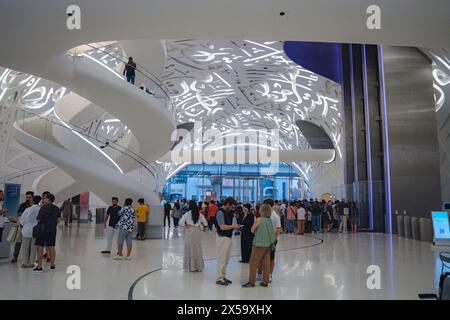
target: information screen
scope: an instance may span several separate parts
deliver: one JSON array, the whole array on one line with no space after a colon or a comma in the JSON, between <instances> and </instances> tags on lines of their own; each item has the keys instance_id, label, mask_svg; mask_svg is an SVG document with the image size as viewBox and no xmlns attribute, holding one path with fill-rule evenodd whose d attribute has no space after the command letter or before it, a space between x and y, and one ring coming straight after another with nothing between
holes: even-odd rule
<instances>
[{"instance_id":1,"label":"information screen","mask_svg":"<svg viewBox=\"0 0 450 320\"><path fill-rule=\"evenodd\" d=\"M13 184L5 183L5 194L4 207L8 209L8 213L7 214L8 218L16 217L17 211L19 206L20 196L21 185L19 184Z\"/></svg>"},{"instance_id":2,"label":"information screen","mask_svg":"<svg viewBox=\"0 0 450 320\"><path fill-rule=\"evenodd\" d=\"M439 211L435 212L432 212L432 217L434 233L435 239L450 239L450 232L449 219L448 212L446 211Z\"/></svg>"}]
</instances>

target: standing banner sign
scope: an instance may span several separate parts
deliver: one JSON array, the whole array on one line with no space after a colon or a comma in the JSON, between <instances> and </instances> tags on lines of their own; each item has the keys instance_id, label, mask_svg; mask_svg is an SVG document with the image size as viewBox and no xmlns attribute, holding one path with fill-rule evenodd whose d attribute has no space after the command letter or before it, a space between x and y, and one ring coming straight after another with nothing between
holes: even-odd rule
<instances>
[{"instance_id":1,"label":"standing banner sign","mask_svg":"<svg viewBox=\"0 0 450 320\"><path fill-rule=\"evenodd\" d=\"M434 235L434 241L435 245L450 245L450 234L449 215L447 211L436 211L432 213L432 219Z\"/></svg>"},{"instance_id":2,"label":"standing banner sign","mask_svg":"<svg viewBox=\"0 0 450 320\"><path fill-rule=\"evenodd\" d=\"M80 208L80 222L83 221L89 222L88 210L89 212L89 199L90 193L88 192L82 192L80 195L80 204L79 202Z\"/></svg>"},{"instance_id":3,"label":"standing banner sign","mask_svg":"<svg viewBox=\"0 0 450 320\"><path fill-rule=\"evenodd\" d=\"M5 192L4 207L8 209L7 218L16 217L16 214L19 206L20 198L21 185L19 184L13 184L5 183Z\"/></svg>"}]
</instances>

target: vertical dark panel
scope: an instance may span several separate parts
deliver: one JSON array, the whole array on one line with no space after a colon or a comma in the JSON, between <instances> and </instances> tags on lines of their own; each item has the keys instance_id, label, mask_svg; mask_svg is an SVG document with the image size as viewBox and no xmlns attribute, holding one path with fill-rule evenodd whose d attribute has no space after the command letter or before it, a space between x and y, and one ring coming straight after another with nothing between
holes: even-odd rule
<instances>
[{"instance_id":1,"label":"vertical dark panel","mask_svg":"<svg viewBox=\"0 0 450 320\"><path fill-rule=\"evenodd\" d=\"M345 155L344 178L345 183L344 187L347 189L344 192L348 198L353 193L350 187L355 180L354 173L353 136L352 106L351 81L350 72L351 68L350 57L350 45L346 44L342 44L341 47L342 80L342 101L344 117L344 122L345 142L344 146L345 150L344 157Z\"/></svg>"},{"instance_id":2,"label":"vertical dark panel","mask_svg":"<svg viewBox=\"0 0 450 320\"><path fill-rule=\"evenodd\" d=\"M381 109L378 60L378 50L377 46L371 45L365 45L362 47L364 56L363 67L365 74L364 80L365 90L365 107L366 129L366 143L368 166L367 164L369 197L370 201L369 206L371 213L371 229L378 232L385 230L384 222L385 210L385 205L383 151L382 131L381 120Z\"/></svg>"},{"instance_id":3,"label":"vertical dark panel","mask_svg":"<svg viewBox=\"0 0 450 320\"><path fill-rule=\"evenodd\" d=\"M378 58L377 46L354 45L342 45L343 95L343 103L345 114L345 139L346 171L345 176L348 189L347 194L348 200L356 201L360 212L359 230L369 230L381 232L385 231L384 221L385 207L384 166L383 141L382 137L380 96Z\"/></svg>"},{"instance_id":4,"label":"vertical dark panel","mask_svg":"<svg viewBox=\"0 0 450 320\"><path fill-rule=\"evenodd\" d=\"M354 152L355 174L354 195L352 200L357 202L359 210L359 227L366 229L370 228L368 180L367 170L366 129L365 120L364 87L362 61L362 46L358 44L353 44L351 52L352 74L352 92L353 132Z\"/></svg>"},{"instance_id":5,"label":"vertical dark panel","mask_svg":"<svg viewBox=\"0 0 450 320\"><path fill-rule=\"evenodd\" d=\"M406 210L409 216L430 217L430 211L441 209L440 174L436 120L434 100L432 72L430 61L420 52L416 48L383 46L384 77L386 97L387 126L389 142L390 190L391 188L392 210L402 212Z\"/></svg>"}]
</instances>

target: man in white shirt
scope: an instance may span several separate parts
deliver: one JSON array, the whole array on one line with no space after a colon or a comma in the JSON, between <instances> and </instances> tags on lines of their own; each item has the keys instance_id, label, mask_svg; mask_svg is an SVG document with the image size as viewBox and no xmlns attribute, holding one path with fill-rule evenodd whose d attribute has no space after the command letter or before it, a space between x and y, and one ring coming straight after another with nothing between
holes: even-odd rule
<instances>
[{"instance_id":1,"label":"man in white shirt","mask_svg":"<svg viewBox=\"0 0 450 320\"><path fill-rule=\"evenodd\" d=\"M278 238L282 231L281 224L280 216L273 210L272 211L271 216L271 220L275 230L274 229L276 239L279 239ZM270 278L269 282L272 282L272 274L274 269L275 263L275 247L271 250L270 259ZM273 209L274 205L274 200L272 199L265 199L263 203L265 204L269 204L272 208ZM262 266L261 263L258 269L258 280L262 281ZM277 241L277 240L276 240L275 245L276 247Z\"/></svg>"},{"instance_id":2,"label":"man in white shirt","mask_svg":"<svg viewBox=\"0 0 450 320\"><path fill-rule=\"evenodd\" d=\"M28 202L31 206L26 209L23 213L20 218L20 223L22 226L22 241L20 255L20 259L22 263L22 268L30 268L34 267L34 263L36 254L36 248L33 239L33 229L37 222L37 217L39 213L40 209L39 203L41 200L41 196L35 196Z\"/></svg>"},{"instance_id":3,"label":"man in white shirt","mask_svg":"<svg viewBox=\"0 0 450 320\"><path fill-rule=\"evenodd\" d=\"M7 208L3 208L3 204L4 196L3 190L0 190L0 243L2 240L4 224L6 221L6 215L8 211L8 209Z\"/></svg>"},{"instance_id":4,"label":"man in white shirt","mask_svg":"<svg viewBox=\"0 0 450 320\"><path fill-rule=\"evenodd\" d=\"M298 229L298 233L299 235L303 235L304 233L305 222L306 212L303 202L301 202L299 207L297 211L297 217Z\"/></svg>"}]
</instances>

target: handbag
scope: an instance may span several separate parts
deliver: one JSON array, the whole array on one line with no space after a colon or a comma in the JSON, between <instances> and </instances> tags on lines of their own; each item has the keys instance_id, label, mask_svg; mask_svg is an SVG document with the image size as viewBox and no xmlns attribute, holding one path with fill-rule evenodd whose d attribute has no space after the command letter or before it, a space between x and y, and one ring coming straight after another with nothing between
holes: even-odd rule
<instances>
[{"instance_id":1,"label":"handbag","mask_svg":"<svg viewBox=\"0 0 450 320\"><path fill-rule=\"evenodd\" d=\"M9 233L8 234L7 238L7 242L14 242L16 240L18 231L18 226L14 226L16 227L11 228Z\"/></svg>"},{"instance_id":2,"label":"handbag","mask_svg":"<svg viewBox=\"0 0 450 320\"><path fill-rule=\"evenodd\" d=\"M44 225L42 224L37 224L37 225L33 227L33 229L32 234L34 238L42 238L45 234Z\"/></svg>"}]
</instances>

